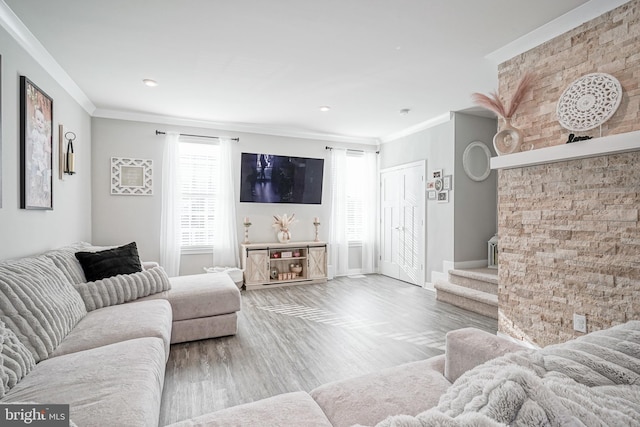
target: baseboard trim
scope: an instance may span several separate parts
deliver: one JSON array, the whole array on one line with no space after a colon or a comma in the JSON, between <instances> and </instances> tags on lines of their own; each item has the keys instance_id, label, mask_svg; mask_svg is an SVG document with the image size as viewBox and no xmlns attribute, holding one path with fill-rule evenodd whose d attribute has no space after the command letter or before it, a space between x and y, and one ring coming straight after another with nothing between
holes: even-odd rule
<instances>
[{"instance_id":1,"label":"baseboard trim","mask_svg":"<svg viewBox=\"0 0 640 427\"><path fill-rule=\"evenodd\" d=\"M454 268L459 269L478 268L487 267L487 261L488 260L485 259L481 260L476 260L457 262L454 263Z\"/></svg>"},{"instance_id":2,"label":"baseboard trim","mask_svg":"<svg viewBox=\"0 0 640 427\"><path fill-rule=\"evenodd\" d=\"M431 274L431 283L434 283L440 280L447 281L448 279L448 271L447 273L435 271L432 271Z\"/></svg>"}]
</instances>

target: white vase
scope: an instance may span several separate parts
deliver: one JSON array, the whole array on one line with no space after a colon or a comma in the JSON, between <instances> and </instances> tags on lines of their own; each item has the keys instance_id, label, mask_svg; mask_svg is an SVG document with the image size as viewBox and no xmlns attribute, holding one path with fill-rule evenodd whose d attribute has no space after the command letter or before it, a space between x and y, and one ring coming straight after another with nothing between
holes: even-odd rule
<instances>
[{"instance_id":1,"label":"white vase","mask_svg":"<svg viewBox=\"0 0 640 427\"><path fill-rule=\"evenodd\" d=\"M288 230L282 230L277 233L277 234L278 241L281 243L287 243L289 242L291 238L290 233Z\"/></svg>"},{"instance_id":2,"label":"white vase","mask_svg":"<svg viewBox=\"0 0 640 427\"><path fill-rule=\"evenodd\" d=\"M505 123L502 130L495 135L493 141L494 147L498 155L510 154L520 150L520 146L523 139L522 132L518 129L512 126L510 118L504 118Z\"/></svg>"}]
</instances>

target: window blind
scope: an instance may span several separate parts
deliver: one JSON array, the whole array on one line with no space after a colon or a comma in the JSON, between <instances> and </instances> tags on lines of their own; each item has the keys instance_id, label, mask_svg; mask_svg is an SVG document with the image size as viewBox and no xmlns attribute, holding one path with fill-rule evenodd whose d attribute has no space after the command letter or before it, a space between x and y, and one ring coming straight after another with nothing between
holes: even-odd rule
<instances>
[{"instance_id":1,"label":"window blind","mask_svg":"<svg viewBox=\"0 0 640 427\"><path fill-rule=\"evenodd\" d=\"M214 239L215 199L218 190L219 147L213 144L181 142L180 147L181 212L180 222L181 232L181 247L186 248L193 248L212 247Z\"/></svg>"},{"instance_id":2,"label":"window blind","mask_svg":"<svg viewBox=\"0 0 640 427\"><path fill-rule=\"evenodd\" d=\"M347 163L347 181L346 185L347 207L347 238L349 242L357 242L362 241L363 235L363 202L362 181L365 172L364 167L364 156L360 153L347 152L346 165Z\"/></svg>"}]
</instances>

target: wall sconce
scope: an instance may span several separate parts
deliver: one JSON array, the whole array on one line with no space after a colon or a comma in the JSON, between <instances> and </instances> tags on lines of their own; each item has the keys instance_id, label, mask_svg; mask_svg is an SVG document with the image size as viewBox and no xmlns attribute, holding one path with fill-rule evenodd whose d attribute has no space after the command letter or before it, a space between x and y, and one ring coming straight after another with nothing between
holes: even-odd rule
<instances>
[{"instance_id":1,"label":"wall sconce","mask_svg":"<svg viewBox=\"0 0 640 427\"><path fill-rule=\"evenodd\" d=\"M64 160L64 173L70 175L75 174L75 155L73 146L73 142L76 138L76 134L73 132L66 132L64 136L67 141L67 149L66 154Z\"/></svg>"}]
</instances>

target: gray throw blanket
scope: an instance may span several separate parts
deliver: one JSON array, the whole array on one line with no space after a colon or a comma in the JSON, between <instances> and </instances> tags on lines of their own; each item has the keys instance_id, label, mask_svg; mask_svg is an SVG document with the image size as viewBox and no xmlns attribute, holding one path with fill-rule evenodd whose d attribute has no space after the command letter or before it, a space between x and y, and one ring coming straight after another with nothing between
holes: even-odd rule
<instances>
[{"instance_id":1,"label":"gray throw blanket","mask_svg":"<svg viewBox=\"0 0 640 427\"><path fill-rule=\"evenodd\" d=\"M572 341L535 351L525 351L509 354L488 362L469 371L459 378L441 398L438 406L413 417L402 415L390 417L378 424L378 427L475 426L640 426L640 321L634 321L606 330L592 333Z\"/></svg>"}]
</instances>

